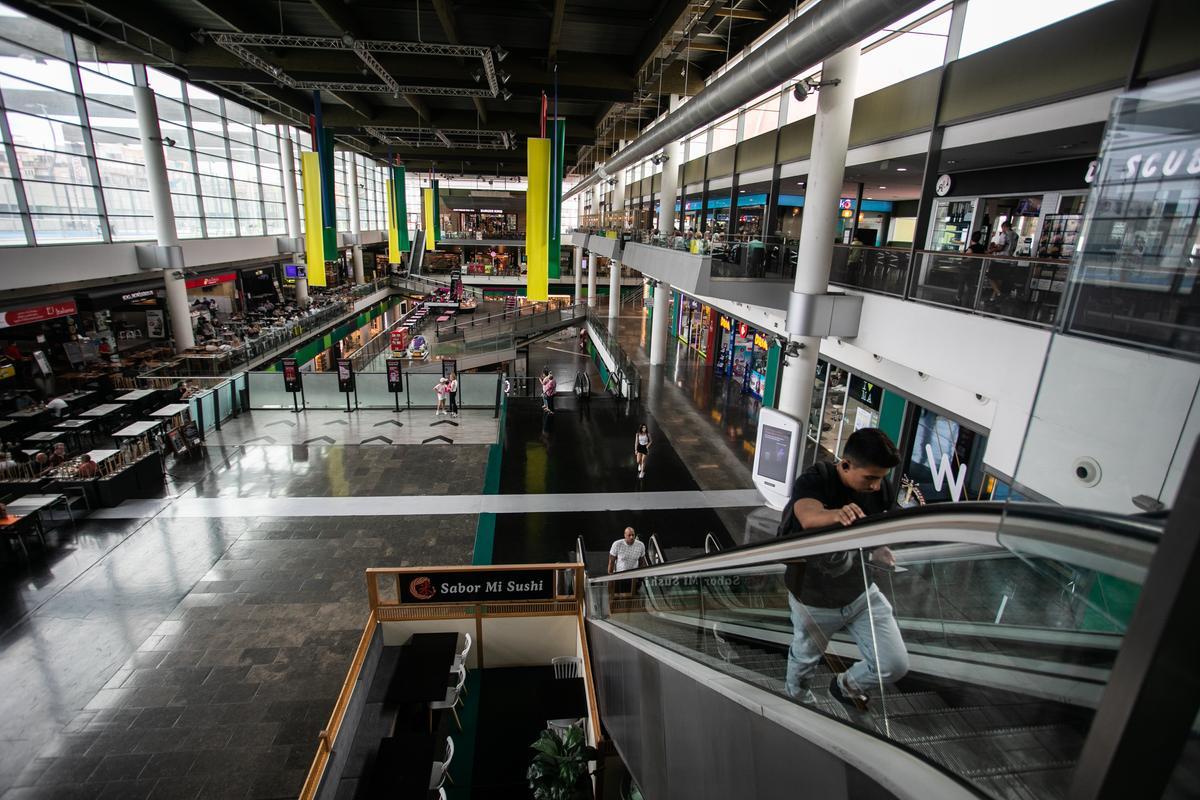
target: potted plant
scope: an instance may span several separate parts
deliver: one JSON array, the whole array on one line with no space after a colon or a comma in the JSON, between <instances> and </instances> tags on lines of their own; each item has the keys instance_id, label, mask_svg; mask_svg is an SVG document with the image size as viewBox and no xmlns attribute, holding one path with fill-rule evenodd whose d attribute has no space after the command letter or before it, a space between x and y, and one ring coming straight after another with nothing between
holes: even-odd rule
<instances>
[{"instance_id":1,"label":"potted plant","mask_svg":"<svg viewBox=\"0 0 1200 800\"><path fill-rule=\"evenodd\" d=\"M527 771L527 777L535 800L577 800L590 797L588 763L599 758L598 750L586 744L583 730L573 725L560 736L557 732L549 729L542 731L538 738L531 746L536 752Z\"/></svg>"}]
</instances>

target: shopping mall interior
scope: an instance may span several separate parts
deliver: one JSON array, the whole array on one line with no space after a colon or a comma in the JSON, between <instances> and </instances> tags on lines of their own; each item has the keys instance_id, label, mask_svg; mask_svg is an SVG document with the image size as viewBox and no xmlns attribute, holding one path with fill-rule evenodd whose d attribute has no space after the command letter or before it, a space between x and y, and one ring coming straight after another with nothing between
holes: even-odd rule
<instances>
[{"instance_id":1,"label":"shopping mall interior","mask_svg":"<svg viewBox=\"0 0 1200 800\"><path fill-rule=\"evenodd\" d=\"M0 0L0 696L0 799L445 798L1055 800L1200 797L1200 652L1193 643L1200 582L1200 5L1189 0L518 0L494 4L460 1Z\"/></svg>"}]
</instances>

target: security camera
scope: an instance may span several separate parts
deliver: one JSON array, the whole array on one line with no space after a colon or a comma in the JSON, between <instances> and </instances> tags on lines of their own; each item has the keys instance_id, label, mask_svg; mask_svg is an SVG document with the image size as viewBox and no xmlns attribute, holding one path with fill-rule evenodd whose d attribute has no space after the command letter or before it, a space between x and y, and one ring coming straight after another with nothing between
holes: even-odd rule
<instances>
[{"instance_id":1,"label":"security camera","mask_svg":"<svg viewBox=\"0 0 1200 800\"><path fill-rule=\"evenodd\" d=\"M798 82L793 88L793 96L799 102L803 102L809 94L819 91L822 88L840 85L841 79L833 79L826 81L817 81L812 78L805 78Z\"/></svg>"},{"instance_id":2,"label":"security camera","mask_svg":"<svg viewBox=\"0 0 1200 800\"><path fill-rule=\"evenodd\" d=\"M1094 487L1101 481L1102 471L1099 463L1093 457L1081 457L1076 460L1072 466L1073 473L1075 477L1080 483L1086 487Z\"/></svg>"},{"instance_id":3,"label":"security camera","mask_svg":"<svg viewBox=\"0 0 1200 800\"><path fill-rule=\"evenodd\" d=\"M170 137L165 137L162 141L165 146L169 147L173 147L176 145L176 141Z\"/></svg>"}]
</instances>

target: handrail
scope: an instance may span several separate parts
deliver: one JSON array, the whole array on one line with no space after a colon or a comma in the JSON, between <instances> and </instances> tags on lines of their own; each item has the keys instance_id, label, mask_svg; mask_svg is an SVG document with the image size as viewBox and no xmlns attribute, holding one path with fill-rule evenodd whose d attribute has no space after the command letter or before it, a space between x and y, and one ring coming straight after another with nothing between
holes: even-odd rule
<instances>
[{"instance_id":1,"label":"handrail","mask_svg":"<svg viewBox=\"0 0 1200 800\"><path fill-rule=\"evenodd\" d=\"M583 565L583 574L586 579L587 576L586 560L584 557L584 546L582 536L577 535L576 546L576 558L579 563Z\"/></svg>"},{"instance_id":2,"label":"handrail","mask_svg":"<svg viewBox=\"0 0 1200 800\"><path fill-rule=\"evenodd\" d=\"M1135 581L1146 571L1162 527L1150 522L1089 511L1028 503L966 502L928 505L894 511L859 523L849 529L835 526L760 543L745 545L664 565L640 568L621 573L621 579L691 574L771 564L848 550L902 544L914 541L981 544L1000 547L1018 543L1021 548L1050 556L1065 551L1073 562ZM589 583L602 583L617 580L613 575L590 578Z\"/></svg>"},{"instance_id":3,"label":"handrail","mask_svg":"<svg viewBox=\"0 0 1200 800\"><path fill-rule=\"evenodd\" d=\"M315 797L341 727L350 698L366 658L367 653L378 624L376 613L373 608L369 614L364 630L348 671L326 726L319 734L319 745L299 796L300 800L311 800Z\"/></svg>"},{"instance_id":4,"label":"handrail","mask_svg":"<svg viewBox=\"0 0 1200 800\"><path fill-rule=\"evenodd\" d=\"M1029 263L1041 263L1059 266L1066 266L1070 265L1070 259L1059 259L1039 257L1010 255L995 253L990 254L986 253L981 254L951 250L936 250L918 249L912 252L918 254L933 255L941 257L960 258ZM847 250L851 246L844 246ZM883 248L869 248L878 250ZM862 249L868 249L864 245Z\"/></svg>"},{"instance_id":5,"label":"handrail","mask_svg":"<svg viewBox=\"0 0 1200 800\"><path fill-rule=\"evenodd\" d=\"M709 554L722 552L723 548L717 540L712 532L707 532L705 537L704 546L705 553Z\"/></svg>"},{"instance_id":6,"label":"handrail","mask_svg":"<svg viewBox=\"0 0 1200 800\"><path fill-rule=\"evenodd\" d=\"M656 533L651 533L648 540L649 544L650 560L650 564L664 564L666 561L658 541Z\"/></svg>"}]
</instances>

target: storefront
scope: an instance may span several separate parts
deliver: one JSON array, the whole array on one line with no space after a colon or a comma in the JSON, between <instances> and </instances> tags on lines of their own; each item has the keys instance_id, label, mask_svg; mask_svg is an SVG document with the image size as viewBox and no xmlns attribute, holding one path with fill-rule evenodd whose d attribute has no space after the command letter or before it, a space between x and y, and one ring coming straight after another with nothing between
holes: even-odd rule
<instances>
[{"instance_id":1,"label":"storefront","mask_svg":"<svg viewBox=\"0 0 1200 800\"><path fill-rule=\"evenodd\" d=\"M755 329L747 323L725 315L714 314L712 360L716 372L729 378L741 386L742 391L767 402L775 402L775 387L780 367L779 347L773 344L771 335Z\"/></svg>"},{"instance_id":2,"label":"storefront","mask_svg":"<svg viewBox=\"0 0 1200 800\"><path fill-rule=\"evenodd\" d=\"M283 302L283 293L277 266L273 265L263 268L239 271L241 289L245 306L252 309L267 301L276 304Z\"/></svg>"},{"instance_id":3,"label":"storefront","mask_svg":"<svg viewBox=\"0 0 1200 800\"><path fill-rule=\"evenodd\" d=\"M166 321L165 292L157 281L154 285L140 285L128 286L109 292L94 292L79 298L79 320L84 336L93 340L106 342L111 351L124 355L148 346L165 344L168 334ZM82 363L89 360L90 352L70 352L69 357L73 363ZM80 348L68 348L69 352Z\"/></svg>"},{"instance_id":4,"label":"storefront","mask_svg":"<svg viewBox=\"0 0 1200 800\"><path fill-rule=\"evenodd\" d=\"M227 273L206 275L188 279L185 284L188 296L189 304L195 308L202 305L207 307L219 315L230 315L241 311L237 288L237 272Z\"/></svg>"},{"instance_id":5,"label":"storefront","mask_svg":"<svg viewBox=\"0 0 1200 800\"><path fill-rule=\"evenodd\" d=\"M79 342L78 306L73 299L62 300L0 311L0 346L4 348L6 358L12 362L11 370L6 366L0 373L7 379L15 375L25 379L32 377L47 377L55 372L68 368L77 360L82 363L84 352L92 360L98 355L94 342L85 343Z\"/></svg>"},{"instance_id":6,"label":"storefront","mask_svg":"<svg viewBox=\"0 0 1200 800\"><path fill-rule=\"evenodd\" d=\"M819 359L807 428L806 467L817 460L833 462L841 458L847 439L857 430L868 427L880 428L897 443L901 453L901 469L896 478L901 506L921 503L989 499L1007 487L984 471L983 458L987 442L986 432L939 409L926 407L919 401L876 383L871 376L860 374L834 362Z\"/></svg>"},{"instance_id":7,"label":"storefront","mask_svg":"<svg viewBox=\"0 0 1200 800\"><path fill-rule=\"evenodd\" d=\"M702 188L698 185L688 187L682 203L682 208L677 207L677 212L682 211L682 224L680 228L681 233L696 232L701 228L701 215L703 203Z\"/></svg>"},{"instance_id":8,"label":"storefront","mask_svg":"<svg viewBox=\"0 0 1200 800\"><path fill-rule=\"evenodd\" d=\"M711 307L676 292L674 298L677 310L675 315L676 335L682 342L705 357L707 361L712 361L713 343L715 332L715 312Z\"/></svg>"}]
</instances>

